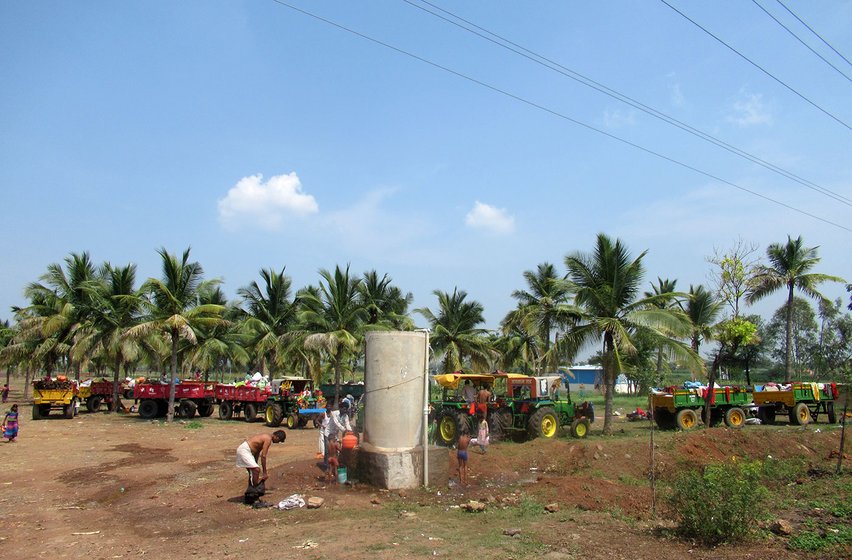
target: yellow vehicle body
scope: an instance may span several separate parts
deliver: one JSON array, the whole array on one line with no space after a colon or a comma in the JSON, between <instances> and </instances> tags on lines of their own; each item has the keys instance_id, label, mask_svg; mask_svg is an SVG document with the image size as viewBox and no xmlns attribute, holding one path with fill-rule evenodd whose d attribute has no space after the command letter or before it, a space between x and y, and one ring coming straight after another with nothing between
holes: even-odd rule
<instances>
[{"instance_id":1,"label":"yellow vehicle body","mask_svg":"<svg viewBox=\"0 0 852 560\"><path fill-rule=\"evenodd\" d=\"M66 405L71 404L78 393L75 389L40 389L34 388L33 393L33 404L38 405L46 404L57 405Z\"/></svg>"}]
</instances>

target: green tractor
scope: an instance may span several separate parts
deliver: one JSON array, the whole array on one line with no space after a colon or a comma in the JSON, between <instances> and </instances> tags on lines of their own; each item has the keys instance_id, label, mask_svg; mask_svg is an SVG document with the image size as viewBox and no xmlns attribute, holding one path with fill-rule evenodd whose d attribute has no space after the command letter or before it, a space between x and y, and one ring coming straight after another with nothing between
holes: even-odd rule
<instances>
[{"instance_id":1,"label":"green tractor","mask_svg":"<svg viewBox=\"0 0 852 560\"><path fill-rule=\"evenodd\" d=\"M584 438L588 434L590 422L594 420L594 411L590 402L577 406L571 402L570 393L561 393L556 389L557 383L551 383L558 378L534 377L497 371L489 374L462 374L458 373L435 376L435 380L443 389L442 399L431 402L433 420L436 424L435 439L439 445L453 446L465 424L470 433L476 432L478 406L469 403L459 391L467 381L477 389L486 388L493 395L485 406L491 441L497 441L508 438L519 440L533 439L539 437L552 438L557 435L560 427L570 426L573 437Z\"/></svg>"}]
</instances>

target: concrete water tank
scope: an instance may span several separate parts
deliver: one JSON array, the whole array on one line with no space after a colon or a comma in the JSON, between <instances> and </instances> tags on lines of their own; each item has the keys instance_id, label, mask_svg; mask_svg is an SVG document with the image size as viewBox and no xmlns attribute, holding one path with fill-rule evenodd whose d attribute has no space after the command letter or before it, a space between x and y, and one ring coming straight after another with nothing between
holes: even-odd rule
<instances>
[{"instance_id":1,"label":"concrete water tank","mask_svg":"<svg viewBox=\"0 0 852 560\"><path fill-rule=\"evenodd\" d=\"M367 332L366 337L365 370L365 387L366 401L364 423L364 440L378 450L393 451L409 450L422 444L424 379L426 364L426 332L387 332Z\"/></svg>"}]
</instances>

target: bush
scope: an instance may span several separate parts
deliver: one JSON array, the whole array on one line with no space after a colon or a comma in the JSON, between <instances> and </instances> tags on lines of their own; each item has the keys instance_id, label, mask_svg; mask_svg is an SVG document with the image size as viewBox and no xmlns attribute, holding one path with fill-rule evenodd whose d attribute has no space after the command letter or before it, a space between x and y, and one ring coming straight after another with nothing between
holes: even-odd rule
<instances>
[{"instance_id":1,"label":"bush","mask_svg":"<svg viewBox=\"0 0 852 560\"><path fill-rule=\"evenodd\" d=\"M682 475L672 484L672 491L668 499L676 515L681 535L709 546L742 540L748 537L756 520L765 517L765 499L769 492L761 483L762 465L760 461L749 462L708 465L703 472L690 472Z\"/></svg>"}]
</instances>

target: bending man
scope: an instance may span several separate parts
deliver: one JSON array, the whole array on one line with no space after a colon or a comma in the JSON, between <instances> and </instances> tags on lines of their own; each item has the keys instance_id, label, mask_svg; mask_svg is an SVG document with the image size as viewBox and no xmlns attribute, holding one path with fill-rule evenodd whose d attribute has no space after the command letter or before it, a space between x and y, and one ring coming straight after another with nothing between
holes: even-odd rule
<instances>
[{"instance_id":1,"label":"bending man","mask_svg":"<svg viewBox=\"0 0 852 560\"><path fill-rule=\"evenodd\" d=\"M249 474L249 478L251 486L256 486L259 482L268 479L267 466L267 454L272 443L283 443L286 439L286 433L282 430L278 430L270 434L266 433L256 435L243 442L237 449L236 454L236 466L239 468L246 468ZM260 466L258 463L258 457L260 460Z\"/></svg>"}]
</instances>

